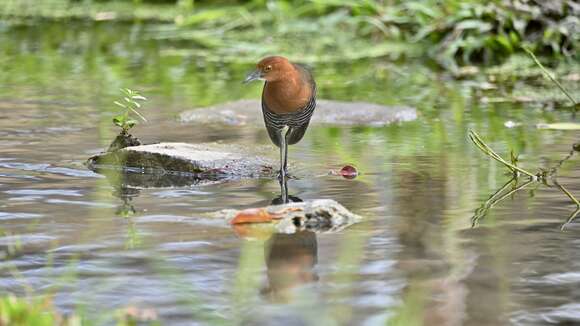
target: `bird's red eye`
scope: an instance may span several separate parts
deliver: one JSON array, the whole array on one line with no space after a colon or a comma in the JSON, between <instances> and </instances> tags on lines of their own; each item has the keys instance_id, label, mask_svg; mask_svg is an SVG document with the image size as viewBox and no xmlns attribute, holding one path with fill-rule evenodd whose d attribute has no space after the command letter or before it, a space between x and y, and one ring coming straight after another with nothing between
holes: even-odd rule
<instances>
[{"instance_id":1,"label":"bird's red eye","mask_svg":"<svg viewBox=\"0 0 580 326\"><path fill-rule=\"evenodd\" d=\"M270 65L267 66L263 69L267 72L269 72L272 68L272 66Z\"/></svg>"}]
</instances>

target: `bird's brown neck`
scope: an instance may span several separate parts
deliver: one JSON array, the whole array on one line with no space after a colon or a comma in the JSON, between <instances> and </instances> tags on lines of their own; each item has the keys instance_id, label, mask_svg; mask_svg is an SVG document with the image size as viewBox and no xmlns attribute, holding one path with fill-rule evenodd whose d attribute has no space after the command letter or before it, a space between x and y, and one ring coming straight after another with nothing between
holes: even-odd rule
<instances>
[{"instance_id":1,"label":"bird's brown neck","mask_svg":"<svg viewBox=\"0 0 580 326\"><path fill-rule=\"evenodd\" d=\"M293 71L289 72L282 79L274 81L267 82L264 88L263 98L268 109L274 113L283 114L297 112L306 107L312 96L312 87L305 76L302 76L302 72L295 69Z\"/></svg>"}]
</instances>

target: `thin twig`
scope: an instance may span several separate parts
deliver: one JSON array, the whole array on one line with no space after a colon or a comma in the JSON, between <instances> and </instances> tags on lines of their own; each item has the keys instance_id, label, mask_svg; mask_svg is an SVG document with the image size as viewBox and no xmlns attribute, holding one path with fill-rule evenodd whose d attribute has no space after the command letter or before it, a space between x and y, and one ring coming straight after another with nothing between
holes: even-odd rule
<instances>
[{"instance_id":1,"label":"thin twig","mask_svg":"<svg viewBox=\"0 0 580 326\"><path fill-rule=\"evenodd\" d=\"M535 55L531 50L526 47L522 47L531 57L549 79L559 87L559 88L570 100L573 103L575 110L578 103L563 86L560 82L557 81L554 77L539 61Z\"/></svg>"},{"instance_id":2,"label":"thin twig","mask_svg":"<svg viewBox=\"0 0 580 326\"><path fill-rule=\"evenodd\" d=\"M506 161L488 146L475 131L471 130L469 132L469 137L471 140L483 153L508 167L511 171L515 173L516 171L526 175L536 180L539 176L518 167Z\"/></svg>"}]
</instances>

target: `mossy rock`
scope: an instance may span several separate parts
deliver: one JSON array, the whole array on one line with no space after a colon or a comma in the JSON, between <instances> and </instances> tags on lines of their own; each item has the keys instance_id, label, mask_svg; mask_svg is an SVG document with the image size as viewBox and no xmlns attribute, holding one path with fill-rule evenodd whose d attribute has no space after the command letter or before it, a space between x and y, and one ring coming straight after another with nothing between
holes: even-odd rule
<instances>
[{"instance_id":1,"label":"mossy rock","mask_svg":"<svg viewBox=\"0 0 580 326\"><path fill-rule=\"evenodd\" d=\"M275 175L274 162L254 154L248 154L249 150L240 146L214 143L206 144L166 143L154 144L128 147L114 151L98 154L88 159L87 165L91 170L105 174L104 171L119 171L149 175L153 175L153 184L159 184L165 186L172 185L159 181L160 175L167 180L184 180L191 179L187 183L202 179L215 180L222 178L249 177L271 177Z\"/></svg>"}]
</instances>

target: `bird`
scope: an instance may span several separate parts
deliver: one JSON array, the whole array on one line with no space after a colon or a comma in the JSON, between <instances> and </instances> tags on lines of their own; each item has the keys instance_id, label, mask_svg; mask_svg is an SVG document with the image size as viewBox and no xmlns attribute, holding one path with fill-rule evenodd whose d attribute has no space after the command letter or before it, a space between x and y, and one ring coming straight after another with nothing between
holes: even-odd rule
<instances>
[{"instance_id":1,"label":"bird","mask_svg":"<svg viewBox=\"0 0 580 326\"><path fill-rule=\"evenodd\" d=\"M268 56L257 62L256 69L246 76L244 83L248 83L257 80L264 80L261 101L262 111L266 129L271 140L280 150L280 168L278 176L281 183L285 182L288 175L287 168L288 146L298 143L304 136L316 107L316 95L317 89L314 77L310 70L303 65L291 62L283 56Z\"/></svg>"}]
</instances>

